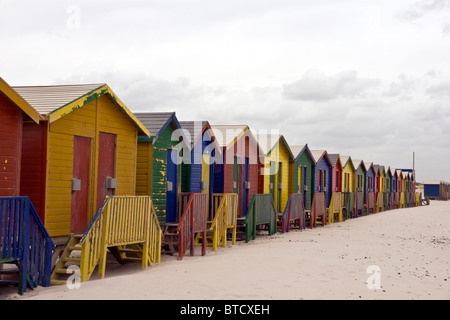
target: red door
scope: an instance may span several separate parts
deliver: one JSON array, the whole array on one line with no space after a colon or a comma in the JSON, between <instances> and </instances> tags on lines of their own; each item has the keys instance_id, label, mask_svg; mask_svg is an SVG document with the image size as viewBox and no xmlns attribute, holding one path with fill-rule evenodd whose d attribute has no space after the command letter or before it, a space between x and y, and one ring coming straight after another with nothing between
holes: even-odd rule
<instances>
[{"instance_id":1,"label":"red door","mask_svg":"<svg viewBox=\"0 0 450 320\"><path fill-rule=\"evenodd\" d=\"M89 202L89 188L90 166L90 161L91 139L86 137L74 136L73 161L73 173L71 211L71 233L84 233L87 227L87 222Z\"/></svg>"},{"instance_id":2,"label":"red door","mask_svg":"<svg viewBox=\"0 0 450 320\"><path fill-rule=\"evenodd\" d=\"M108 185L108 177L110 179L115 177L115 166L116 144L116 135L114 134L99 132L99 149L98 168L97 191L97 203L96 210L100 206L104 199L106 195L111 196L115 194L115 189L109 187L112 185Z\"/></svg>"}]
</instances>

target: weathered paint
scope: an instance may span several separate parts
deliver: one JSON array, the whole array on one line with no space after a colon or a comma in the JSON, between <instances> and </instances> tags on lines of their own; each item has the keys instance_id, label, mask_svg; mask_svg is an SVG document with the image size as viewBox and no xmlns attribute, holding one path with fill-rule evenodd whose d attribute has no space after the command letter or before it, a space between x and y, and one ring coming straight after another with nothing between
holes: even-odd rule
<instances>
[{"instance_id":1,"label":"weathered paint","mask_svg":"<svg viewBox=\"0 0 450 320\"><path fill-rule=\"evenodd\" d=\"M152 139L139 139L137 148L138 154L136 189L136 194L143 195L151 195L156 214L161 224L166 224L167 188L167 150L172 149L179 143L176 141L172 141L172 134L175 130L180 128L174 121L170 121L170 123L159 133L157 137L152 137ZM179 185L177 183L171 186L176 190L178 190ZM181 164L177 169L181 170Z\"/></svg>"},{"instance_id":2,"label":"weathered paint","mask_svg":"<svg viewBox=\"0 0 450 320\"><path fill-rule=\"evenodd\" d=\"M110 99L112 99L116 105L134 124L146 137L151 136L148 130L123 103L115 94L108 85L105 84L81 97L54 110L47 116L49 123L52 123L57 120L77 110L82 107L95 101L101 97L108 95Z\"/></svg>"},{"instance_id":3,"label":"weathered paint","mask_svg":"<svg viewBox=\"0 0 450 320\"><path fill-rule=\"evenodd\" d=\"M96 99L90 102L58 119L46 124L48 129L44 138L48 141L42 143L46 148L46 157L42 161L41 166L45 173L45 201L44 208L45 226L51 236L64 236L70 234L71 214L71 188L73 169L73 136L75 135L92 138L91 157L89 203L88 221L92 218L96 210L98 184L97 179L98 172L99 142L98 138L101 131L117 135L116 170L117 185L116 194L134 195L135 191L136 161L136 145L139 126L123 112L123 108L119 108L113 99L106 95L102 95ZM25 143L23 149L29 151L32 146ZM30 170L31 163L24 163L22 167L26 167ZM37 129L30 126L27 130Z\"/></svg>"}]
</instances>

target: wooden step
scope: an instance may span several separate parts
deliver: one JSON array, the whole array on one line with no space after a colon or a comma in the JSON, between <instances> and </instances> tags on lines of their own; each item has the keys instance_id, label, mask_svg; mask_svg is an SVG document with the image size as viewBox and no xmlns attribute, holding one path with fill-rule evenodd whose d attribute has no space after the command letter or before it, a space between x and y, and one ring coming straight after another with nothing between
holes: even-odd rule
<instances>
[{"instance_id":1,"label":"wooden step","mask_svg":"<svg viewBox=\"0 0 450 320\"><path fill-rule=\"evenodd\" d=\"M61 280L53 279L50 281L51 285L65 285L67 284L67 280Z\"/></svg>"},{"instance_id":2,"label":"wooden step","mask_svg":"<svg viewBox=\"0 0 450 320\"><path fill-rule=\"evenodd\" d=\"M81 262L81 258L71 257L63 257L62 256L61 261L68 262Z\"/></svg>"}]
</instances>

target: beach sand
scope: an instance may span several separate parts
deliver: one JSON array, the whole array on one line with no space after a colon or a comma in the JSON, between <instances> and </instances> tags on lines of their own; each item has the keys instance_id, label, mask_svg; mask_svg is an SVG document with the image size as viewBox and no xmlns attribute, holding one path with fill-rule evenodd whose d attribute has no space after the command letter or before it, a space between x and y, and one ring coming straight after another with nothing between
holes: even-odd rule
<instances>
[{"instance_id":1,"label":"beach sand","mask_svg":"<svg viewBox=\"0 0 450 320\"><path fill-rule=\"evenodd\" d=\"M318 227L314 229L294 230L283 234L279 233L273 236L261 235L249 243L239 242L234 246L220 247L215 253L208 247L206 256L200 256L201 248L196 248L195 256L186 255L182 261L170 256L162 256L161 264L155 264L143 271L138 262L120 265L112 259L108 260L105 279L98 279L96 273L89 281L81 283L80 289L70 289L66 286L39 287L19 296L16 288L0 288L0 299L40 299L45 300L110 299L193 300L216 299L220 300L249 299L263 300L320 299L345 300L450 299L450 202L432 201L429 206L393 210Z\"/></svg>"}]
</instances>

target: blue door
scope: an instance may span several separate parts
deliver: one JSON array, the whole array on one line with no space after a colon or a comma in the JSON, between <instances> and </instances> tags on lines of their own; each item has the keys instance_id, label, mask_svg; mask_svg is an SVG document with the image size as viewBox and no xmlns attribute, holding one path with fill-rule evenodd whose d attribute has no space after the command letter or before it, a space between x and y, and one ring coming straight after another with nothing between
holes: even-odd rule
<instances>
[{"instance_id":1,"label":"blue door","mask_svg":"<svg viewBox=\"0 0 450 320\"><path fill-rule=\"evenodd\" d=\"M167 149L167 175L166 198L166 222L177 222L177 166L172 159L172 149Z\"/></svg>"}]
</instances>

